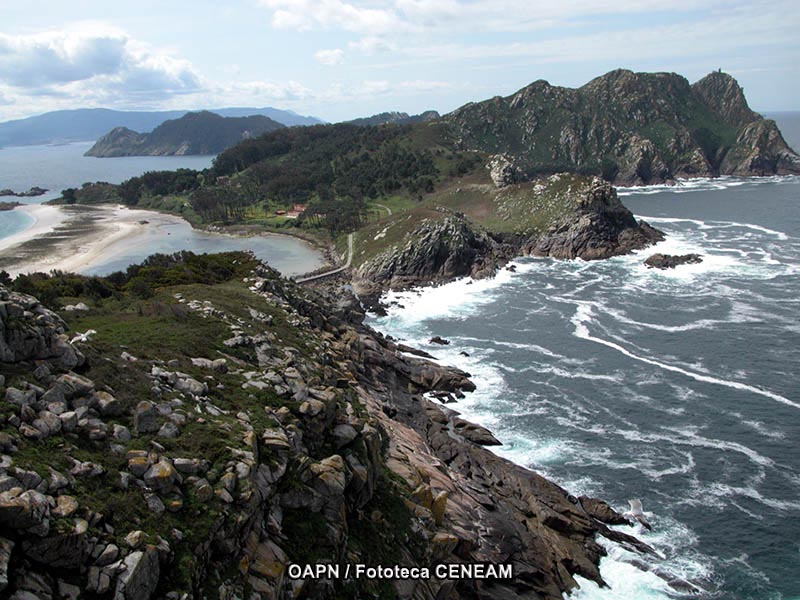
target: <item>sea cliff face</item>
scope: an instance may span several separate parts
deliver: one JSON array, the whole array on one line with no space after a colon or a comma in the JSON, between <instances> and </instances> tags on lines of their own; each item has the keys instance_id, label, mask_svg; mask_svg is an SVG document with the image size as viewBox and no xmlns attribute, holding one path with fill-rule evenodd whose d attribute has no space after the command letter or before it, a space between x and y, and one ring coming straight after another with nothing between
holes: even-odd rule
<instances>
[{"instance_id":1,"label":"sea cliff face","mask_svg":"<svg viewBox=\"0 0 800 600\"><path fill-rule=\"evenodd\" d=\"M92 301L60 316L31 297L0 287L0 365L3 394L0 438L0 591L15 599L92 597L123 599L224 597L323 598L362 595L407 598L560 598L575 585L575 574L602 583L597 561L605 554L599 536L647 553L650 548L606 525L626 522L602 501L572 496L558 486L487 451L482 444L496 443L489 433L425 397L429 391L459 396L474 389L467 373L408 356L406 350L367 327L355 297L306 291L261 265L246 280L232 279L215 284L168 286L145 302L123 295ZM514 578L502 581L439 580L403 581L289 579L287 565L326 562L415 566L482 561L514 565ZM66 327L85 332L68 341Z\"/></svg>"},{"instance_id":2,"label":"sea cliff face","mask_svg":"<svg viewBox=\"0 0 800 600\"><path fill-rule=\"evenodd\" d=\"M617 69L576 89L553 86L545 81L534 82L511 96L466 105L445 116L459 145L464 148L510 155L527 177L562 171L602 174L608 180L621 185L661 183L680 177L739 175L800 174L800 157L785 143L773 121L767 120L751 110L737 81L727 74L715 72L691 85L684 77L669 73L638 73Z\"/></svg>"}]
</instances>

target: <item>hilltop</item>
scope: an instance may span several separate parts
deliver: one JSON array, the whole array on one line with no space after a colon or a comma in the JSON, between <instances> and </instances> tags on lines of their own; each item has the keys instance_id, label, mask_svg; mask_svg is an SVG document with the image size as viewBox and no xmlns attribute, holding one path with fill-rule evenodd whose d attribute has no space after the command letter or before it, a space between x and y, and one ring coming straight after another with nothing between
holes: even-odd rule
<instances>
[{"instance_id":1,"label":"hilltop","mask_svg":"<svg viewBox=\"0 0 800 600\"><path fill-rule=\"evenodd\" d=\"M165 121L149 133L139 133L123 127L117 127L99 139L84 155L96 157L145 156L190 155L209 155L216 154L246 139L285 127L283 125L267 117L256 115L241 117L224 117L208 111L189 113L177 119Z\"/></svg>"},{"instance_id":2,"label":"hilltop","mask_svg":"<svg viewBox=\"0 0 800 600\"><path fill-rule=\"evenodd\" d=\"M410 115L404 112L385 112L370 116L347 121L347 123L360 126L374 126L393 123L394 124L409 124L437 120L442 116L436 111L429 110L417 115Z\"/></svg>"}]
</instances>

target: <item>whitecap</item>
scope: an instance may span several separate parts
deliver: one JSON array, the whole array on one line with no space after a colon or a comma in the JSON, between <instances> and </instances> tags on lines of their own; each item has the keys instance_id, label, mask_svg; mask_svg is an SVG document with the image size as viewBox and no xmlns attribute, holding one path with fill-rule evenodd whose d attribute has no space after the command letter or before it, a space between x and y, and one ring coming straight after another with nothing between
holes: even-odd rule
<instances>
[{"instance_id":1,"label":"whitecap","mask_svg":"<svg viewBox=\"0 0 800 600\"><path fill-rule=\"evenodd\" d=\"M701 382L719 385L763 396L792 407L800 409L800 404L774 392L736 381L721 378L694 372L677 366L661 362L652 358L637 355L620 345L591 335L586 323L592 320L593 315L591 305L585 301L578 304L572 321L575 327L574 333L576 337L597 343L613 349L630 358L669 371L678 373Z\"/></svg>"}]
</instances>

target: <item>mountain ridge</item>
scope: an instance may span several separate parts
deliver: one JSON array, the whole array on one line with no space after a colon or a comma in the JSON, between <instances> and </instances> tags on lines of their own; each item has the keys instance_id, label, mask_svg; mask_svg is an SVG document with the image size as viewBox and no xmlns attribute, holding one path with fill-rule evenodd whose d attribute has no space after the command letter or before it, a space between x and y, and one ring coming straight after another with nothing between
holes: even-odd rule
<instances>
[{"instance_id":1,"label":"mountain ridge","mask_svg":"<svg viewBox=\"0 0 800 600\"><path fill-rule=\"evenodd\" d=\"M600 174L612 182L625 185L663 183L678 177L711 176L724 174L743 175L787 174L800 173L800 158L785 142L774 121L762 117L749 108L742 89L732 76L715 71L693 84L676 73L637 73L621 68L595 78L578 88L554 86L543 80L536 81L510 95L467 104L444 116L461 148L508 155L521 173L527 177L561 171Z\"/></svg>"},{"instance_id":2,"label":"mountain ridge","mask_svg":"<svg viewBox=\"0 0 800 600\"><path fill-rule=\"evenodd\" d=\"M101 157L193 155L207 155L216 154L243 140L283 128L283 125L267 117L256 115L241 117L223 117L207 110L195 113L189 113L177 119L165 121L149 133L139 133L124 127L117 127L103 136L86 152L84 156Z\"/></svg>"},{"instance_id":3,"label":"mountain ridge","mask_svg":"<svg viewBox=\"0 0 800 600\"><path fill-rule=\"evenodd\" d=\"M104 108L83 108L54 111L21 119L0 122L0 147L32 145L86 141L95 141L115 127L124 127L141 132L148 132L167 120L180 118L192 110L145 111L121 111ZM262 115L288 126L322 124L322 120L297 114L292 111L266 107L260 108L231 107L208 110L224 117L238 117L254 115Z\"/></svg>"}]
</instances>

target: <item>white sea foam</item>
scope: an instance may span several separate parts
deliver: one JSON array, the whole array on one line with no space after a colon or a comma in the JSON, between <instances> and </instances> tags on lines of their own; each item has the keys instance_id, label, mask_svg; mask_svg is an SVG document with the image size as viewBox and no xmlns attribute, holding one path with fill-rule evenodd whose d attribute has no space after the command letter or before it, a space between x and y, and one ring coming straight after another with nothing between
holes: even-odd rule
<instances>
[{"instance_id":1,"label":"white sea foam","mask_svg":"<svg viewBox=\"0 0 800 600\"><path fill-rule=\"evenodd\" d=\"M776 175L756 178L744 178L728 176L709 178L677 179L675 185L661 184L643 186L617 187L618 196L643 195L655 194L667 192L676 194L710 190L720 190L747 185L757 186L767 184L776 184L795 183L799 177L793 175L783 176Z\"/></svg>"},{"instance_id":2,"label":"white sea foam","mask_svg":"<svg viewBox=\"0 0 800 600\"><path fill-rule=\"evenodd\" d=\"M668 240L638 253L599 262L524 259L518 262L516 275L504 269L496 279L472 282L466 279L433 289L389 295L398 302L378 324L383 331L425 347L443 362L469 371L479 389L455 406L465 418L489 426L504 445L493 450L499 455L538 471L576 494L603 495L608 493L599 482L583 475L564 481L564 465L596 465L620 473L633 468L654 482L675 476L685 483L685 499L663 496L671 504L701 505L705 501L722 508L735 501L739 510L755 512L750 503L762 502L771 509L794 510L794 503L758 492L766 472L777 469L771 458L743 444L717 438L697 427L643 429L618 407L607 408L597 390L612 385L617 398L633 404L646 403L650 410L679 416L705 395L690 387L695 380L759 395L798 409L796 400L743 382L747 374L731 369L722 376L698 362L691 365L664 354L656 356L626 336L626 329L680 333L764 320L751 290L737 287L736 281L751 279L765 280L793 273L796 267L786 262L786 245L794 244L784 233L752 224L682 219L651 219L668 233ZM605 359L579 359L566 350L556 351L527 324L533 343L483 338L473 335L449 335L452 345L444 347L426 345L433 332L426 323L430 319L449 321L475 317L483 307L510 292L542 299L529 305L507 307L510 312L525 310L528 318L557 319L563 315L565 332L587 341L603 345L635 361L655 367L644 371L640 380L627 381L615 372L600 372L593 365ZM677 595L659 575L638 569L628 562L636 557L609 543L609 555L601 561L601 572L610 590L581 579L582 588L569 596L580 600L663 599ZM658 565L663 572L692 581L710 577L711 561L691 551L693 533L680 523L657 513L657 533L639 531L635 533L668 557ZM661 293L693 298L678 314L687 316L686 321L668 325L632 317L613 296ZM700 480L695 461L712 450L742 455L750 461L753 479L736 485ZM672 254L699 253L705 261L666 272L643 268L644 256L656 251ZM626 462L610 449L587 441L610 439L618 436L639 453ZM727 315L710 318L703 306L703 299L724 297L731 307ZM505 379L526 377L532 389L524 400L508 388ZM643 385L660 385L672 388L668 402L654 400ZM590 380L585 395L573 388L565 394L566 381L577 378ZM546 419L552 426L549 430L532 430L526 424ZM514 352L522 364L507 365L499 358ZM737 467L733 460L720 465L723 475ZM686 378L686 385L672 381L675 373ZM787 318L796 300L786 300ZM744 424L756 430L759 421Z\"/></svg>"}]
</instances>

